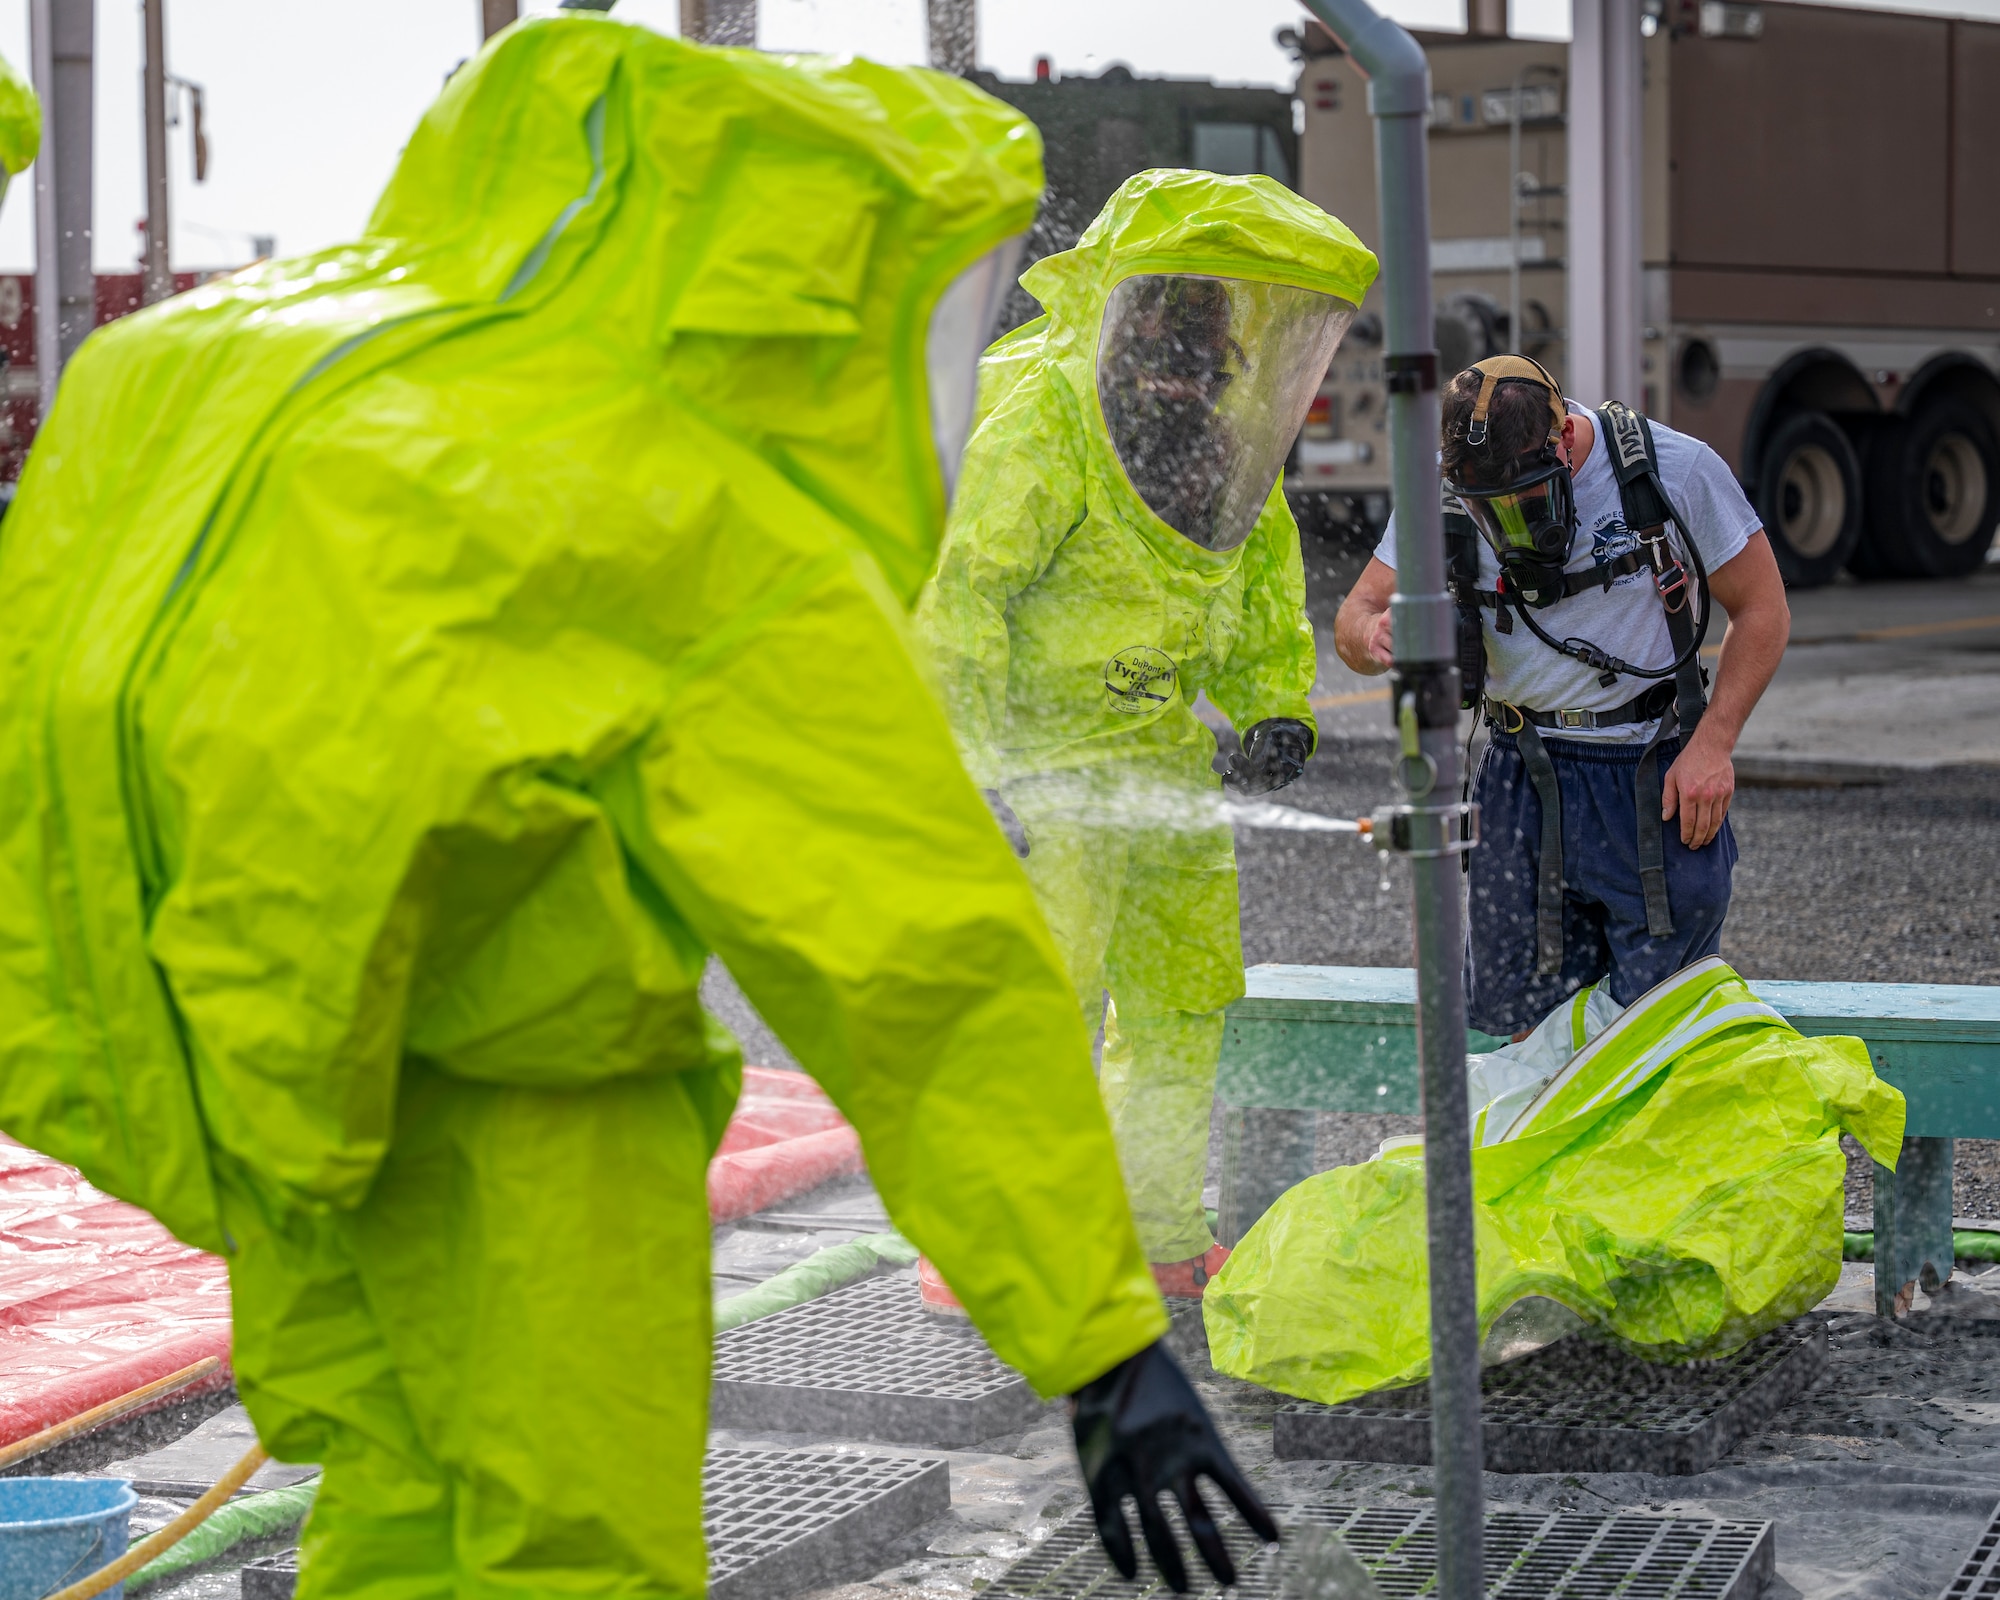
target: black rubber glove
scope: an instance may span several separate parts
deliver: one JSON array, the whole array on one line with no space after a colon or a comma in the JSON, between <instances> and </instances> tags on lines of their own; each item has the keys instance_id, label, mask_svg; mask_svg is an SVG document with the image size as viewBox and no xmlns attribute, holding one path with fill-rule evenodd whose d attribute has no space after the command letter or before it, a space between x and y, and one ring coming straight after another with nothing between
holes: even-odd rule
<instances>
[{"instance_id":1,"label":"black rubber glove","mask_svg":"<svg viewBox=\"0 0 2000 1600\"><path fill-rule=\"evenodd\" d=\"M1157 1497L1165 1490L1175 1495L1198 1551L1218 1582L1227 1587L1236 1583L1236 1571L1194 1480L1206 1476L1229 1497L1250 1527L1267 1542L1278 1542L1279 1528L1234 1463L1191 1384L1162 1343L1155 1343L1110 1370L1072 1395L1072 1419L1079 1458L1101 1540L1114 1566L1128 1581L1137 1577L1136 1557L1122 1502L1129 1495L1137 1501L1143 1538L1159 1572L1177 1594L1189 1588L1181 1552Z\"/></svg>"},{"instance_id":2,"label":"black rubber glove","mask_svg":"<svg viewBox=\"0 0 2000 1600\"><path fill-rule=\"evenodd\" d=\"M982 791L982 796L1017 857L1025 859L1030 854L1030 844L1025 827L998 791L990 789Z\"/></svg>"},{"instance_id":3,"label":"black rubber glove","mask_svg":"<svg viewBox=\"0 0 2000 1600\"><path fill-rule=\"evenodd\" d=\"M1241 751L1231 757L1224 774L1225 786L1238 793L1249 795L1268 794L1299 778L1314 747L1313 733L1304 723L1288 718L1275 718L1256 723L1243 735Z\"/></svg>"}]
</instances>

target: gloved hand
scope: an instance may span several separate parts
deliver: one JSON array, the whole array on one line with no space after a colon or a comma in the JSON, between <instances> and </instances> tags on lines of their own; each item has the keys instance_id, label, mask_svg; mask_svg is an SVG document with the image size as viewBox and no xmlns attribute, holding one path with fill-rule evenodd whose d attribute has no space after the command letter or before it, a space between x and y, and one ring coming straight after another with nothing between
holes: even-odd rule
<instances>
[{"instance_id":1,"label":"gloved hand","mask_svg":"<svg viewBox=\"0 0 2000 1600\"><path fill-rule=\"evenodd\" d=\"M1162 1343L1155 1343L1110 1369L1071 1397L1073 1426L1079 1458L1101 1540L1114 1566L1129 1581L1137 1576L1135 1553L1122 1503L1128 1494L1137 1501L1141 1530L1156 1567L1176 1594L1189 1591L1182 1555L1157 1497L1163 1490L1174 1493L1201 1557L1221 1585L1234 1585L1237 1574L1214 1521L1197 1490L1195 1476L1204 1474L1227 1495L1252 1529L1267 1542L1278 1542L1279 1528L1231 1459L1192 1385Z\"/></svg>"},{"instance_id":2,"label":"gloved hand","mask_svg":"<svg viewBox=\"0 0 2000 1600\"><path fill-rule=\"evenodd\" d=\"M1025 827L998 791L989 789L982 791L982 796L1017 857L1025 859L1030 854L1030 844Z\"/></svg>"},{"instance_id":3,"label":"gloved hand","mask_svg":"<svg viewBox=\"0 0 2000 1600\"><path fill-rule=\"evenodd\" d=\"M1224 774L1225 785L1235 792L1248 795L1266 794L1281 788L1299 777L1314 747L1313 733L1304 723L1288 718L1273 718L1255 724L1243 735L1241 751L1230 758Z\"/></svg>"}]
</instances>

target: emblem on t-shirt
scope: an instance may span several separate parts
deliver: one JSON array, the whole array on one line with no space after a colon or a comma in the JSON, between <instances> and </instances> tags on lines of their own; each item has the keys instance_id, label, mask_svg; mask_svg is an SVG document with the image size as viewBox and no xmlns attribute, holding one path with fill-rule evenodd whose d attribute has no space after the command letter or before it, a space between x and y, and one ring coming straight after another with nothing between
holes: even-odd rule
<instances>
[{"instance_id":1,"label":"emblem on t-shirt","mask_svg":"<svg viewBox=\"0 0 2000 1600\"><path fill-rule=\"evenodd\" d=\"M1105 664L1104 679L1108 708L1117 712L1137 714L1155 711L1171 702L1176 691L1176 664L1171 656L1154 647L1132 646L1120 650Z\"/></svg>"},{"instance_id":2,"label":"emblem on t-shirt","mask_svg":"<svg viewBox=\"0 0 2000 1600\"><path fill-rule=\"evenodd\" d=\"M1628 528L1621 516L1614 514L1603 519L1592 532L1592 554L1594 564L1601 566L1638 548L1638 539ZM1615 588L1642 578L1645 574L1634 572L1622 574L1612 582Z\"/></svg>"}]
</instances>

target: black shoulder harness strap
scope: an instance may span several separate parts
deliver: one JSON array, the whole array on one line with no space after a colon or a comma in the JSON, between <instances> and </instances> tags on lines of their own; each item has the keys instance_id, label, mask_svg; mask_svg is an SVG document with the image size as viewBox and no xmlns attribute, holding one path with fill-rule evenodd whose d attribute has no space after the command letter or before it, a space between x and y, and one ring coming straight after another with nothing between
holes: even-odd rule
<instances>
[{"instance_id":1,"label":"black shoulder harness strap","mask_svg":"<svg viewBox=\"0 0 2000 1600\"><path fill-rule=\"evenodd\" d=\"M1692 550L1693 535L1682 522L1659 476L1657 456L1648 419L1614 399L1597 408L1600 431L1619 487L1621 506L1628 529L1648 548L1665 539L1668 523L1675 525ZM1660 591L1675 657L1687 659L1675 675L1678 718L1683 735L1692 735L1705 708L1705 692L1697 650L1689 648L1696 636L1695 598L1683 573L1678 584L1663 583ZM1679 562L1662 549L1676 571ZM1656 562L1655 572L1668 570Z\"/></svg>"}]
</instances>

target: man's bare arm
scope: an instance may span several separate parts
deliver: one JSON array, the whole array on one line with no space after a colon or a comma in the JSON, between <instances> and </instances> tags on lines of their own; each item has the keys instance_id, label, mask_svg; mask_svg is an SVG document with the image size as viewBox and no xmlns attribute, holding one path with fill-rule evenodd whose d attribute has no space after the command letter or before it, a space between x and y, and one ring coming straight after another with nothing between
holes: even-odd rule
<instances>
[{"instance_id":1,"label":"man's bare arm","mask_svg":"<svg viewBox=\"0 0 2000 1600\"><path fill-rule=\"evenodd\" d=\"M1364 675L1379 675L1392 665L1389 605L1395 591L1396 571L1377 558L1372 558L1339 609L1335 622L1335 645L1338 656L1353 670Z\"/></svg>"},{"instance_id":2,"label":"man's bare arm","mask_svg":"<svg viewBox=\"0 0 2000 1600\"><path fill-rule=\"evenodd\" d=\"M1789 610L1782 581L1765 533L1755 532L1743 550L1709 576L1711 596L1728 614L1711 699L1695 734L1689 739L1663 779L1663 820L1680 817L1682 841L1691 848L1705 847L1718 833L1734 793L1733 750L1750 715L1780 663L1789 638Z\"/></svg>"}]
</instances>

